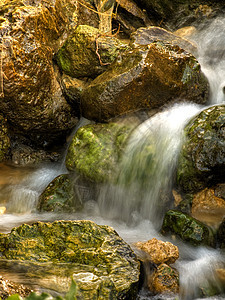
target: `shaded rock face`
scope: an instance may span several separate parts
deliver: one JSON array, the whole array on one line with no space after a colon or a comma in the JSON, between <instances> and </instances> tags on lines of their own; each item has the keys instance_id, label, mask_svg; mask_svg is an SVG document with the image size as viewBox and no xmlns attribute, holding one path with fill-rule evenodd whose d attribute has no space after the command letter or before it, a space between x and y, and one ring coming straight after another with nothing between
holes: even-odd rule
<instances>
[{"instance_id":1,"label":"shaded rock face","mask_svg":"<svg viewBox=\"0 0 225 300\"><path fill-rule=\"evenodd\" d=\"M65 38L70 26L75 22L76 1L72 0L50 0L44 1L41 0L37 1L7 1L1 2L0 8L1 22L0 26L2 67L1 74L3 81L0 92L0 109L7 117L9 122L19 130L25 133L30 133L31 139L37 140L37 135L43 135L48 133L48 136L59 135L60 132L64 132L74 126L77 120L73 117L73 113L62 94L60 86L57 80L57 73L52 61L53 55Z\"/></svg>"},{"instance_id":2,"label":"shaded rock face","mask_svg":"<svg viewBox=\"0 0 225 300\"><path fill-rule=\"evenodd\" d=\"M185 129L186 140L183 145L179 160L177 172L177 182L184 192L192 192L200 190L207 186L217 183L221 183L225 181L224 175L225 173L225 122L225 105L219 105L206 109L188 123Z\"/></svg>"},{"instance_id":3,"label":"shaded rock face","mask_svg":"<svg viewBox=\"0 0 225 300\"><path fill-rule=\"evenodd\" d=\"M116 123L112 123L106 124L99 124L89 125L82 127L78 130L73 138L68 150L66 158L66 166L68 170L75 171L75 170L87 178L95 182L104 182L113 180L118 170L118 164L127 139L135 124L129 125Z\"/></svg>"},{"instance_id":4,"label":"shaded rock face","mask_svg":"<svg viewBox=\"0 0 225 300\"><path fill-rule=\"evenodd\" d=\"M7 122L6 118L1 115L0 116L0 162L7 160L10 148L10 140L8 135L8 131Z\"/></svg>"},{"instance_id":5,"label":"shaded rock face","mask_svg":"<svg viewBox=\"0 0 225 300\"><path fill-rule=\"evenodd\" d=\"M212 230L204 224L188 215L176 210L169 210L165 215L162 226L161 232L164 234L174 234L180 238L184 241L196 246L200 245L204 245L215 246L214 237Z\"/></svg>"},{"instance_id":6,"label":"shaded rock face","mask_svg":"<svg viewBox=\"0 0 225 300\"><path fill-rule=\"evenodd\" d=\"M82 204L79 198L79 196L75 191L72 179L70 178L68 174L62 174L55 178L46 188L42 193L39 198L38 205L38 209L41 211L45 211L64 212L62 211L70 212L74 212L78 211L82 208Z\"/></svg>"},{"instance_id":7,"label":"shaded rock face","mask_svg":"<svg viewBox=\"0 0 225 300\"><path fill-rule=\"evenodd\" d=\"M119 58L102 74L92 81L88 88L84 89L81 105L82 114L88 119L100 121L105 121L111 118L125 113L129 111L133 111L145 108L151 109L159 107L165 104L179 99L201 103L205 103L208 96L208 85L205 78L201 72L200 67L195 58L177 45L173 45L165 41L152 43L147 46L140 46L123 52Z\"/></svg>"},{"instance_id":8,"label":"shaded rock face","mask_svg":"<svg viewBox=\"0 0 225 300\"><path fill-rule=\"evenodd\" d=\"M84 25L79 25L75 30L70 37L65 43L62 48L58 51L57 56L57 62L59 66L66 74L76 78L83 77L90 77L94 78L106 70L107 65L111 64L115 59L120 51L127 46L114 37L107 36L101 35L98 29L90 26Z\"/></svg>"},{"instance_id":9,"label":"shaded rock face","mask_svg":"<svg viewBox=\"0 0 225 300\"><path fill-rule=\"evenodd\" d=\"M219 227L217 234L217 238L219 246L224 249L225 249L225 217Z\"/></svg>"},{"instance_id":10,"label":"shaded rock face","mask_svg":"<svg viewBox=\"0 0 225 300\"><path fill-rule=\"evenodd\" d=\"M146 242L139 242L135 244L135 246L143 251L148 254L150 261L156 264L166 263L170 264L175 262L179 257L179 252L178 247L169 242L165 242L158 240L154 237L153 239Z\"/></svg>"},{"instance_id":11,"label":"shaded rock face","mask_svg":"<svg viewBox=\"0 0 225 300\"><path fill-rule=\"evenodd\" d=\"M12 230L10 234L0 234L0 248L3 258L34 262L39 263L37 267L43 262L65 263L70 263L70 268L75 267L77 271L72 275L78 286L78 292L77 296L82 297L78 299L136 299L137 295L137 286L139 278L139 263L134 253L131 249L118 235L111 227L105 226L99 226L90 221L57 221L52 223L46 223L38 222L31 225L23 225ZM105 295L102 298L98 295ZM52 264L50 268L54 269ZM62 275L62 271L58 274Z\"/></svg>"},{"instance_id":12,"label":"shaded rock face","mask_svg":"<svg viewBox=\"0 0 225 300\"><path fill-rule=\"evenodd\" d=\"M212 1L208 0L202 1L196 0L198 1L184 0L183 1L177 0L158 0L134 0L141 8L146 10L151 21L156 22L156 24L163 23L163 25L172 29L180 27L187 26L194 23L198 25L208 21L218 15L222 15L225 9L225 4L221 1Z\"/></svg>"}]
</instances>

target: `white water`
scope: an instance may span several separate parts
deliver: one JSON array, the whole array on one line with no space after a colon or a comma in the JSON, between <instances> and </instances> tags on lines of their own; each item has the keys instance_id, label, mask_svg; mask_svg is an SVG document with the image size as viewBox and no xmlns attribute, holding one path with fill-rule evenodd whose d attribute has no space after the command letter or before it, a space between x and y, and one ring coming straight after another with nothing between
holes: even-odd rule
<instances>
[{"instance_id":1,"label":"white water","mask_svg":"<svg viewBox=\"0 0 225 300\"><path fill-rule=\"evenodd\" d=\"M38 220L51 221L58 219L89 219L94 221L98 224L106 224L114 227L121 236L131 245L137 241L143 241L154 238L165 239L157 233L161 223L161 214L170 206L169 197L165 197L170 189L173 181L173 173L176 166L177 155L182 143L183 128L188 120L202 108L196 105L182 103L160 113L145 122L137 128L133 134L126 151L117 185L104 187L99 196L99 204L91 199L85 203L85 208L81 213L71 215L47 213L39 214L35 209L38 197L51 180L58 175L66 172L63 165L46 165L34 171L22 176L20 182L12 184L9 179L10 185L0 191L0 206L6 206L7 212L0 216L0 232L9 232L12 227L25 223L31 223ZM190 300L197 299L198 285L203 282L212 281L217 284L215 269L221 267L225 260L221 253L215 250L203 248L192 248L177 241L172 242L179 244L180 258L175 265L179 269L181 289L180 299ZM223 36L225 21L219 18L205 31L194 37L199 46L199 60L210 83L211 93L211 104L216 104L224 102L225 68L225 58L224 54L225 40ZM143 292L140 299L159 299ZM161 299L175 299L164 295ZM220 297L208 299L225 299ZM149 181L142 178L152 178ZM148 157L151 152L151 161Z\"/></svg>"}]
</instances>

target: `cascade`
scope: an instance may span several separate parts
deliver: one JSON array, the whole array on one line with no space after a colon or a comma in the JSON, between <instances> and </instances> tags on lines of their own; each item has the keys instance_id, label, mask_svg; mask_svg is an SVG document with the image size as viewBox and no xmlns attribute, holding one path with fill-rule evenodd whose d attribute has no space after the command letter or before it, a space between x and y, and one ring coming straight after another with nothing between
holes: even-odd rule
<instances>
[{"instance_id":1,"label":"cascade","mask_svg":"<svg viewBox=\"0 0 225 300\"><path fill-rule=\"evenodd\" d=\"M67 172L64 167L64 158L62 164L46 165L22 175L18 182L9 185L0 190L0 207L7 206L7 213L2 215L0 219L0 232L9 232L11 228L26 222L30 223L37 220L48 221L59 219L90 219L99 224L106 224L112 226L129 243L151 239L153 237L164 239L158 233L164 213L171 205L170 196L174 172L176 168L177 158L183 139L183 129L186 123L204 107L184 102L167 108L147 120L134 130L130 138L125 151L116 183L102 188L99 194L98 203L91 201L87 201L83 212L71 215L47 213L39 214L35 209L38 197L48 183L58 175ZM192 37L193 41L198 45L198 59L206 76L209 80L211 92L210 105L214 105L224 102L225 70L225 41L222 37L221 27L225 27L225 19L216 19L213 23ZM184 244L179 243L180 259L175 265L179 271L181 288L181 299L188 300L197 299L196 289L201 281L213 280L216 285L215 267L220 267L225 258L217 251L204 248L193 248ZM142 293L139 299L158 299ZM88 120L82 119L76 130L81 126L88 124ZM1 269L1 275L5 271ZM168 295L165 299L170 299Z\"/></svg>"}]
</instances>

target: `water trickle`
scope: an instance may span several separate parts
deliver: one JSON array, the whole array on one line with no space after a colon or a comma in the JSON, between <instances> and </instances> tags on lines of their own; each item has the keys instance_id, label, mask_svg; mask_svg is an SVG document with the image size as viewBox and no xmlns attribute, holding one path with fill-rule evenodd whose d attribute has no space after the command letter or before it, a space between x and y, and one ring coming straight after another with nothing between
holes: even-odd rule
<instances>
[{"instance_id":1,"label":"water trickle","mask_svg":"<svg viewBox=\"0 0 225 300\"><path fill-rule=\"evenodd\" d=\"M170 194L173 181L173 176L177 161L177 157L183 140L183 129L188 120L200 111L201 107L194 104L181 103L183 104L177 104L157 114L143 123L135 129L130 138L121 162L120 169L116 184L105 187L99 198L100 206L103 214L113 218L118 218L132 224L137 220L150 219L156 227L160 226L163 215L170 204Z\"/></svg>"}]
</instances>

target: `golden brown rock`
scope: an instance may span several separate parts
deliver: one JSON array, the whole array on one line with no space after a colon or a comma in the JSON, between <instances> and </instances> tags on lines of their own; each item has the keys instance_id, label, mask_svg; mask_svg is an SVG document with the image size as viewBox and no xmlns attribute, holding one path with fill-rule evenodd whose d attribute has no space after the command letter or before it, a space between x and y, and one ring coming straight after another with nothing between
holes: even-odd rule
<instances>
[{"instance_id":1,"label":"golden brown rock","mask_svg":"<svg viewBox=\"0 0 225 300\"><path fill-rule=\"evenodd\" d=\"M214 189L210 188L206 188L196 194L195 193L194 199L193 197L191 212L192 216L200 221L209 225L219 225L222 221L225 215L225 200L215 195Z\"/></svg>"},{"instance_id":2,"label":"golden brown rock","mask_svg":"<svg viewBox=\"0 0 225 300\"><path fill-rule=\"evenodd\" d=\"M150 259L150 261L156 264L166 263L170 264L175 262L179 257L179 252L178 247L169 242L164 242L155 238L152 239L146 242L140 242L136 243L136 247L142 250L147 253Z\"/></svg>"},{"instance_id":3,"label":"golden brown rock","mask_svg":"<svg viewBox=\"0 0 225 300\"><path fill-rule=\"evenodd\" d=\"M0 277L0 296L2 300L6 299L10 296L14 294L18 294L23 297L24 297L28 296L31 292L32 290L29 288L23 285L17 284L6 279L1 276Z\"/></svg>"},{"instance_id":4,"label":"golden brown rock","mask_svg":"<svg viewBox=\"0 0 225 300\"><path fill-rule=\"evenodd\" d=\"M166 264L162 264L158 266L156 271L148 278L148 285L149 289L155 293L178 293L179 289L179 275L176 269L171 268L171 267Z\"/></svg>"}]
</instances>

